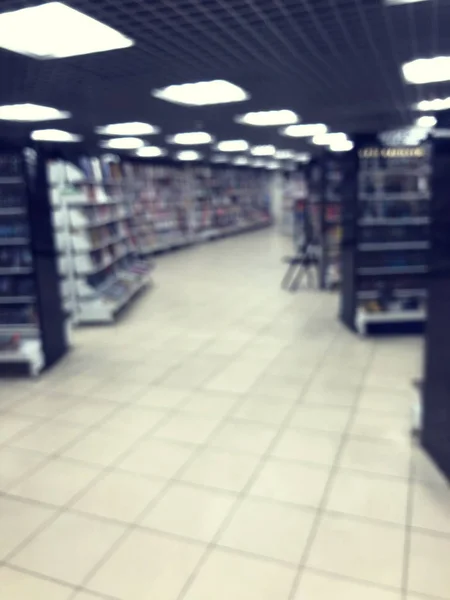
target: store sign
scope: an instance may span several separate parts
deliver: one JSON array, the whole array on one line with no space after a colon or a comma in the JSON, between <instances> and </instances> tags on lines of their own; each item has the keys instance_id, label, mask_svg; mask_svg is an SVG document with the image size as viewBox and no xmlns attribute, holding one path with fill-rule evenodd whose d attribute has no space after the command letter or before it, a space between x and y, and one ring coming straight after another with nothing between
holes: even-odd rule
<instances>
[{"instance_id":1,"label":"store sign","mask_svg":"<svg viewBox=\"0 0 450 600\"><path fill-rule=\"evenodd\" d=\"M360 158L369 158L384 157L388 158L399 157L421 157L425 156L425 149L421 147L410 148L406 147L368 147L359 150L358 154Z\"/></svg>"}]
</instances>

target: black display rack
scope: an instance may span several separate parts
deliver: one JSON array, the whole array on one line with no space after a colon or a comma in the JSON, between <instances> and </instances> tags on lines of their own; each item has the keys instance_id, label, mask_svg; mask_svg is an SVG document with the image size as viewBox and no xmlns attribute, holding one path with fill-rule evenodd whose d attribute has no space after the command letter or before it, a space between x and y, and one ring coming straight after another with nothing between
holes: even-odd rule
<instances>
[{"instance_id":1,"label":"black display rack","mask_svg":"<svg viewBox=\"0 0 450 600\"><path fill-rule=\"evenodd\" d=\"M65 354L68 347L67 319L62 309L50 206L47 192L45 162L42 156L33 149L19 149L2 144L0 148L0 374L9 375L27 371L35 376L43 369L52 365Z\"/></svg>"},{"instance_id":2,"label":"black display rack","mask_svg":"<svg viewBox=\"0 0 450 600\"><path fill-rule=\"evenodd\" d=\"M428 284L428 316L425 340L425 369L422 390L421 431L421 443L446 476L450 482L450 348L449 340L450 334L450 205L449 200L450 178L450 112L439 115L438 126L447 129L437 129L435 138L432 143L432 169L431 186L432 190L429 269Z\"/></svg>"},{"instance_id":3,"label":"black display rack","mask_svg":"<svg viewBox=\"0 0 450 600\"><path fill-rule=\"evenodd\" d=\"M431 169L429 145L410 147L391 147L382 145L376 136L357 136L348 167L348 186L343 203L343 218L341 318L346 325L362 334L377 331L421 331L426 320L427 275L430 241L430 188L429 181ZM349 177L352 168L355 177Z\"/></svg>"}]
</instances>

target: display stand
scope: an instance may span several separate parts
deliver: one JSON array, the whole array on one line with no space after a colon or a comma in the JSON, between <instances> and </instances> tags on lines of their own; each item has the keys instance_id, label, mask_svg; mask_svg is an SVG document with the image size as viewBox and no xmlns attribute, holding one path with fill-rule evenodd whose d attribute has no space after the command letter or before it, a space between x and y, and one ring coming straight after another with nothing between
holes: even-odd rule
<instances>
[{"instance_id":1,"label":"display stand","mask_svg":"<svg viewBox=\"0 0 450 600\"><path fill-rule=\"evenodd\" d=\"M342 259L343 285L341 297L341 318L346 325L362 334L372 331L421 331L426 318L426 275L428 270L430 207L430 193L429 184L430 166L429 149L427 145L416 147L384 147L375 136L358 136L353 153L354 177L355 186L352 193L346 193L343 206L343 230Z\"/></svg>"},{"instance_id":2,"label":"display stand","mask_svg":"<svg viewBox=\"0 0 450 600\"><path fill-rule=\"evenodd\" d=\"M64 355L68 347L68 330L67 317L63 312L57 267L57 254L55 250L50 206L47 193L45 163L42 155L30 149L23 150L2 145L0 149L0 373L8 375L24 370L35 376L43 369L52 365Z\"/></svg>"},{"instance_id":3,"label":"display stand","mask_svg":"<svg viewBox=\"0 0 450 600\"><path fill-rule=\"evenodd\" d=\"M433 142L432 166L431 243L428 283L428 319L425 340L425 370L422 391L421 428L420 436L422 444L450 482L450 346L448 342L450 335L450 209L448 192L450 185L450 112L439 115L438 128L435 132L436 136Z\"/></svg>"}]
</instances>

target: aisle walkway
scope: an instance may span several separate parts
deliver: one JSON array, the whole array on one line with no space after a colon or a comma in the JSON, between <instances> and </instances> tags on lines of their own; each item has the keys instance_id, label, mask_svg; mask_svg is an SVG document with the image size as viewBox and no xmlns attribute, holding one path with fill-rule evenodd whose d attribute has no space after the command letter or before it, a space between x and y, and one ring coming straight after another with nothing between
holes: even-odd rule
<instances>
[{"instance_id":1,"label":"aisle walkway","mask_svg":"<svg viewBox=\"0 0 450 600\"><path fill-rule=\"evenodd\" d=\"M290 295L279 290L285 241L264 231L159 258L154 289L142 297L117 327L86 329L76 333L76 348L62 365L37 382L0 383L0 599L11 600L360 600L450 599L450 492L432 465L409 441L410 407L414 397L410 379L421 374L421 339L360 340L342 328L336 320L337 297L312 291Z\"/></svg>"}]
</instances>

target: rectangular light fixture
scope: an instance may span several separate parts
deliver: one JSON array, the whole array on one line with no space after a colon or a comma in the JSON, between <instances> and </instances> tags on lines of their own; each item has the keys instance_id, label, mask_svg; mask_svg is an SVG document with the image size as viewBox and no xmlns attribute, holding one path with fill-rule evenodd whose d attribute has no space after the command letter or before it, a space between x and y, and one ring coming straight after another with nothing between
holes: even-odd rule
<instances>
[{"instance_id":1,"label":"rectangular light fixture","mask_svg":"<svg viewBox=\"0 0 450 600\"><path fill-rule=\"evenodd\" d=\"M137 149L144 146L144 141L138 138L134 137L120 137L118 138L113 138L109 140L100 142L100 145L104 148L117 149L130 150Z\"/></svg>"},{"instance_id":2,"label":"rectangular light fixture","mask_svg":"<svg viewBox=\"0 0 450 600\"><path fill-rule=\"evenodd\" d=\"M408 83L415 84L423 84L436 82L449 81L450 79L450 56L441 56L425 59L418 59L402 64L402 70L404 78Z\"/></svg>"},{"instance_id":3,"label":"rectangular light fixture","mask_svg":"<svg viewBox=\"0 0 450 600\"><path fill-rule=\"evenodd\" d=\"M234 117L237 123L256 126L278 126L298 123L298 116L293 111L284 109L282 110L274 110L251 112Z\"/></svg>"},{"instance_id":4,"label":"rectangular light fixture","mask_svg":"<svg viewBox=\"0 0 450 600\"><path fill-rule=\"evenodd\" d=\"M294 160L298 162L305 163L309 162L311 159L311 154L309 153L304 152L302 153L296 153L294 157Z\"/></svg>"},{"instance_id":5,"label":"rectangular light fixture","mask_svg":"<svg viewBox=\"0 0 450 600\"><path fill-rule=\"evenodd\" d=\"M385 0L385 4L388 5L401 5L405 4L416 3L425 1L427 0Z\"/></svg>"},{"instance_id":6,"label":"rectangular light fixture","mask_svg":"<svg viewBox=\"0 0 450 600\"><path fill-rule=\"evenodd\" d=\"M285 160L293 159L295 156L295 152L291 150L277 150L274 155L276 159Z\"/></svg>"},{"instance_id":7,"label":"rectangular light fixture","mask_svg":"<svg viewBox=\"0 0 450 600\"><path fill-rule=\"evenodd\" d=\"M268 161L266 165L266 168L270 170L276 170L281 168L281 163L275 160L270 160L272 161Z\"/></svg>"},{"instance_id":8,"label":"rectangular light fixture","mask_svg":"<svg viewBox=\"0 0 450 600\"><path fill-rule=\"evenodd\" d=\"M251 160L251 166L255 167L256 168L264 168L266 165L266 161L263 159L257 159L259 158Z\"/></svg>"},{"instance_id":9,"label":"rectangular light fixture","mask_svg":"<svg viewBox=\"0 0 450 600\"><path fill-rule=\"evenodd\" d=\"M450 108L450 97L445 98L437 98L430 100L423 100L417 103L416 108L421 111L436 111L448 109Z\"/></svg>"},{"instance_id":10,"label":"rectangular light fixture","mask_svg":"<svg viewBox=\"0 0 450 600\"><path fill-rule=\"evenodd\" d=\"M313 137L312 142L317 145L329 145L333 143L337 143L346 141L347 137L345 133L323 133L325 134L320 134Z\"/></svg>"},{"instance_id":11,"label":"rectangular light fixture","mask_svg":"<svg viewBox=\"0 0 450 600\"><path fill-rule=\"evenodd\" d=\"M177 159L183 161L193 161L198 160L202 158L202 156L199 152L191 150L185 150L177 153L176 156Z\"/></svg>"},{"instance_id":12,"label":"rectangular light fixture","mask_svg":"<svg viewBox=\"0 0 450 600\"><path fill-rule=\"evenodd\" d=\"M225 80L216 80L174 85L152 91L152 95L157 98L178 104L194 106L201 106L237 102L246 100L250 97L248 93L238 86Z\"/></svg>"},{"instance_id":13,"label":"rectangular light fixture","mask_svg":"<svg viewBox=\"0 0 450 600\"><path fill-rule=\"evenodd\" d=\"M352 150L354 146L353 142L347 139L348 140L335 141L330 144L329 149L334 152L344 152Z\"/></svg>"},{"instance_id":14,"label":"rectangular light fixture","mask_svg":"<svg viewBox=\"0 0 450 600\"><path fill-rule=\"evenodd\" d=\"M33 103L25 103L23 104L5 105L0 107L0 119L3 120L26 122L48 121L53 120L68 118L71 116L69 112L63 111L50 107L32 104Z\"/></svg>"},{"instance_id":15,"label":"rectangular light fixture","mask_svg":"<svg viewBox=\"0 0 450 600\"><path fill-rule=\"evenodd\" d=\"M95 132L99 134L117 136L123 135L127 136L148 135L159 133L160 129L147 123L137 122L131 122L127 123L118 123L95 127Z\"/></svg>"},{"instance_id":16,"label":"rectangular light fixture","mask_svg":"<svg viewBox=\"0 0 450 600\"><path fill-rule=\"evenodd\" d=\"M316 135L322 134L327 132L327 126L323 124L319 123L317 124L305 124L291 125L282 129L280 132L283 136L284 135L291 137L312 137Z\"/></svg>"},{"instance_id":17,"label":"rectangular light fixture","mask_svg":"<svg viewBox=\"0 0 450 600\"><path fill-rule=\"evenodd\" d=\"M239 166L248 165L249 163L249 158L245 156L238 156L240 157L236 157L233 161L233 164Z\"/></svg>"},{"instance_id":18,"label":"rectangular light fixture","mask_svg":"<svg viewBox=\"0 0 450 600\"><path fill-rule=\"evenodd\" d=\"M0 14L0 47L38 59L53 59L105 51L132 46L134 42L130 39L112 28L60 2L50 2L40 5Z\"/></svg>"},{"instance_id":19,"label":"rectangular light fixture","mask_svg":"<svg viewBox=\"0 0 450 600\"><path fill-rule=\"evenodd\" d=\"M426 128L431 128L435 126L437 122L437 120L434 116L428 115L420 117L416 119L415 124L417 127Z\"/></svg>"},{"instance_id":20,"label":"rectangular light fixture","mask_svg":"<svg viewBox=\"0 0 450 600\"><path fill-rule=\"evenodd\" d=\"M237 140L229 140L218 142L215 149L222 152L239 152L248 150L250 144L244 140Z\"/></svg>"},{"instance_id":21,"label":"rectangular light fixture","mask_svg":"<svg viewBox=\"0 0 450 600\"><path fill-rule=\"evenodd\" d=\"M272 156L275 154L276 150L274 146L272 145L259 145L251 147L250 152L253 156Z\"/></svg>"},{"instance_id":22,"label":"rectangular light fixture","mask_svg":"<svg viewBox=\"0 0 450 600\"><path fill-rule=\"evenodd\" d=\"M212 136L208 133L200 131L195 132L191 132L179 133L168 137L167 140L170 143L178 144L183 145L195 145L208 144L214 141Z\"/></svg>"},{"instance_id":23,"label":"rectangular light fixture","mask_svg":"<svg viewBox=\"0 0 450 600\"><path fill-rule=\"evenodd\" d=\"M156 157L165 156L168 152L162 148L155 146L145 146L140 148L136 151L136 154L140 157Z\"/></svg>"},{"instance_id":24,"label":"rectangular light fixture","mask_svg":"<svg viewBox=\"0 0 450 600\"><path fill-rule=\"evenodd\" d=\"M41 141L64 142L78 142L82 140L81 136L57 129L44 129L42 130L36 130L31 133L31 138L36 141Z\"/></svg>"}]
</instances>

